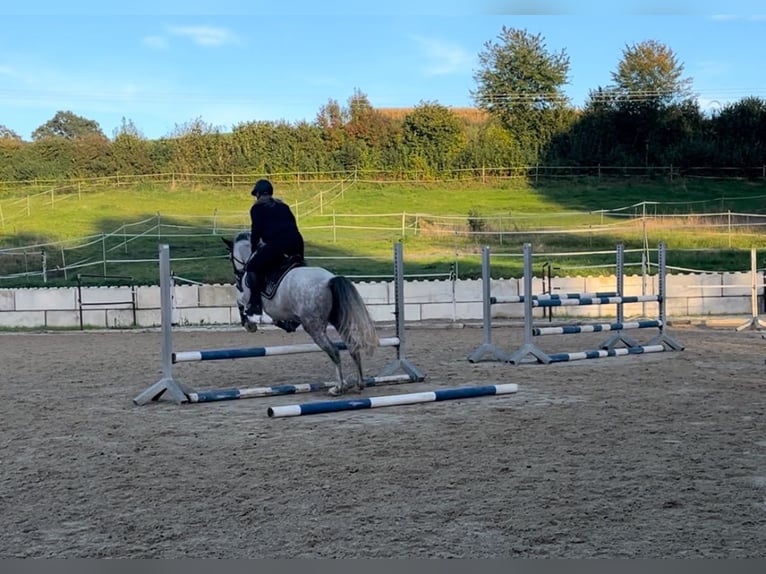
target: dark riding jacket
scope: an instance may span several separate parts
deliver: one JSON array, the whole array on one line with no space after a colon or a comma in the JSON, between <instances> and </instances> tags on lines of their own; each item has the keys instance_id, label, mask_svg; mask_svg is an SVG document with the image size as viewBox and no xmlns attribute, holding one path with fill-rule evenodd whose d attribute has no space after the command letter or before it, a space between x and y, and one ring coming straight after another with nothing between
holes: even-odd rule
<instances>
[{"instance_id":1,"label":"dark riding jacket","mask_svg":"<svg viewBox=\"0 0 766 574\"><path fill-rule=\"evenodd\" d=\"M266 271L280 264L285 255L297 255L304 256L304 240L297 226L296 220L288 205L270 195L263 195L252 206L250 210L251 226L251 246L254 253L248 265L248 271Z\"/></svg>"}]
</instances>

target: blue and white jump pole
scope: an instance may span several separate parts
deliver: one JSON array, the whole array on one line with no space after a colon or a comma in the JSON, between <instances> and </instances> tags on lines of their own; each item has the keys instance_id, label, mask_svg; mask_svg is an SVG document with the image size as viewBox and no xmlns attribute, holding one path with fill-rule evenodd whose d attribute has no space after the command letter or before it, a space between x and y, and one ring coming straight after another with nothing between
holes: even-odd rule
<instances>
[{"instance_id":1,"label":"blue and white jump pole","mask_svg":"<svg viewBox=\"0 0 766 574\"><path fill-rule=\"evenodd\" d=\"M494 359L512 363L531 362L546 363L651 352L662 350L682 350L683 346L665 333L666 317L665 303L666 285L666 249L663 242L658 247L658 293L654 295L624 296L624 245L618 244L616 251L616 265L617 289L613 292L550 294L532 295L532 245L526 242L523 249L524 264L523 295L500 298L493 297L490 291L491 277L490 270L489 247L484 248L482 254L483 311L484 342L467 358L472 362L476 362L491 354ZM616 304L617 320L612 323L555 327L535 327L533 323L533 309L536 308ZM500 303L524 303L524 343L511 355L498 348L491 340L491 305ZM599 350L548 355L533 343L533 337L543 335L559 335L602 331L614 331L613 335L599 346ZM659 306L659 319L625 322L623 304L657 302ZM625 330L655 328L660 332L646 345L641 345L625 334ZM625 344L625 349L615 349L618 343Z\"/></svg>"},{"instance_id":2,"label":"blue and white jump pole","mask_svg":"<svg viewBox=\"0 0 766 574\"><path fill-rule=\"evenodd\" d=\"M163 243L159 249L162 343L161 350L163 370L163 377L133 399L136 406L158 400L166 392L174 403L200 402L269 396L322 390L336 384L321 383L259 387L248 389L221 389L197 392L183 385L173 377L173 365L177 363L215 360L249 358L315 352L322 350L314 343L235 349L221 349L173 352L172 337L172 282L169 246ZM395 348L396 358L387 365L377 377L370 377L364 383L371 385L417 382L425 380L425 375L406 358L405 351L403 258L401 242L394 245L395 337L380 338L378 346ZM336 348L346 350L345 344L337 341Z\"/></svg>"},{"instance_id":3,"label":"blue and white jump pole","mask_svg":"<svg viewBox=\"0 0 766 574\"><path fill-rule=\"evenodd\" d=\"M323 352L321 348L314 343L298 343L300 344L260 347L189 351L173 353L172 358L173 363L231 359L250 358L319 352ZM398 347L402 343L398 337L379 338L378 347ZM338 341L333 344L339 350L347 350L345 343Z\"/></svg>"},{"instance_id":4,"label":"blue and white jump pole","mask_svg":"<svg viewBox=\"0 0 766 574\"><path fill-rule=\"evenodd\" d=\"M248 398L264 397L325 391L337 386L337 381L332 382L306 383L280 385L265 387L219 389L206 391L188 392L188 398L191 403L233 400ZM379 386L390 384L420 382L425 379L414 380L410 374L397 374L385 376L366 377L364 381L365 387Z\"/></svg>"},{"instance_id":5,"label":"blue and white jump pole","mask_svg":"<svg viewBox=\"0 0 766 574\"><path fill-rule=\"evenodd\" d=\"M432 391L395 395L391 395L363 398L331 400L292 405L268 407L267 412L268 416L273 418L288 417L353 410L368 409L392 406L470 398L495 395L503 395L517 392L518 384L507 384L441 389Z\"/></svg>"},{"instance_id":6,"label":"blue and white jump pole","mask_svg":"<svg viewBox=\"0 0 766 574\"><path fill-rule=\"evenodd\" d=\"M551 335L572 334L591 332L620 331L625 330L648 328L660 328L662 323L658 320L641 320L639 321L619 323L619 322L599 324L579 325L570 325L554 327L533 327L533 336Z\"/></svg>"},{"instance_id":7,"label":"blue and white jump pole","mask_svg":"<svg viewBox=\"0 0 766 574\"><path fill-rule=\"evenodd\" d=\"M622 356L638 354L644 354L662 352L666 350L663 345L640 345L632 347L590 350L578 352L560 353L548 354L549 363L566 362L580 360Z\"/></svg>"}]
</instances>

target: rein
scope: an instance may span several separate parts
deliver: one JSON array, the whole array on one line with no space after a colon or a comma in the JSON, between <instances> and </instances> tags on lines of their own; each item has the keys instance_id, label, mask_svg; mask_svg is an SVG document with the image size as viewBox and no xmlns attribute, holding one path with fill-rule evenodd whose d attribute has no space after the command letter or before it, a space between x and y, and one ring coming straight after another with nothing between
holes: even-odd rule
<instances>
[{"instance_id":1,"label":"rein","mask_svg":"<svg viewBox=\"0 0 766 574\"><path fill-rule=\"evenodd\" d=\"M243 284L242 286L243 279L246 273L246 266L247 262L242 260L238 258L234 255L234 249L230 254L230 260L234 274L236 278L236 287L238 291L243 292ZM237 265L241 265L241 269L238 269Z\"/></svg>"}]
</instances>

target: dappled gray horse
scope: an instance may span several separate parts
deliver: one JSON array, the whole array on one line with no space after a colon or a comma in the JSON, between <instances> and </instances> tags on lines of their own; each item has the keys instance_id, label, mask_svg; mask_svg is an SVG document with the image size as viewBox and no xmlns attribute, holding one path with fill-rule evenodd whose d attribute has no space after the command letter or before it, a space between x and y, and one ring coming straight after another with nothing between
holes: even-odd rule
<instances>
[{"instance_id":1,"label":"dappled gray horse","mask_svg":"<svg viewBox=\"0 0 766 574\"><path fill-rule=\"evenodd\" d=\"M374 324L363 300L351 281L342 276L337 276L322 267L300 266L288 270L279 283L273 295L264 293L262 299L264 312L269 315L276 324L289 332L293 330L300 324L313 340L330 358L335 366L338 385L329 390L333 396L347 391L352 385L346 382L343 376L339 350L327 334L328 324L335 328L353 360L357 371L356 387L361 391L364 387L362 354L371 356L379 342ZM224 238L236 276L237 302L243 326L250 331L257 331L257 325L244 311L251 295L245 266L251 254L250 232L244 232L237 235L233 241Z\"/></svg>"}]
</instances>

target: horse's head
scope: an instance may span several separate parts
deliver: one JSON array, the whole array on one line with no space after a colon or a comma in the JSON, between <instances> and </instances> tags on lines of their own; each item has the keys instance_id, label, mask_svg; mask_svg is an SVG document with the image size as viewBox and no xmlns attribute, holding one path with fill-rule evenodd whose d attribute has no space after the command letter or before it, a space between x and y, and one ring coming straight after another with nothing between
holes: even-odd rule
<instances>
[{"instance_id":1,"label":"horse's head","mask_svg":"<svg viewBox=\"0 0 766 574\"><path fill-rule=\"evenodd\" d=\"M249 298L249 288L246 294L247 285L245 280L246 272L246 266L251 254L250 232L242 232L237 235L233 241L225 238L222 239L226 246L229 253L229 257L235 277L235 284L237 291L237 302L243 326L247 327L250 325L244 312L245 303Z\"/></svg>"},{"instance_id":2,"label":"horse's head","mask_svg":"<svg viewBox=\"0 0 766 574\"><path fill-rule=\"evenodd\" d=\"M245 273L246 265L251 253L250 232L242 232L237 235L233 241L222 237L222 239L226 246L229 253L229 257L234 272L238 282Z\"/></svg>"}]
</instances>

